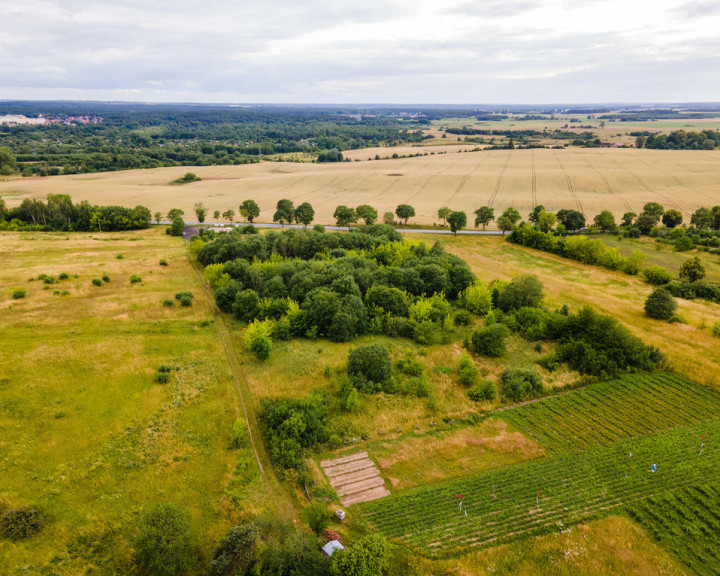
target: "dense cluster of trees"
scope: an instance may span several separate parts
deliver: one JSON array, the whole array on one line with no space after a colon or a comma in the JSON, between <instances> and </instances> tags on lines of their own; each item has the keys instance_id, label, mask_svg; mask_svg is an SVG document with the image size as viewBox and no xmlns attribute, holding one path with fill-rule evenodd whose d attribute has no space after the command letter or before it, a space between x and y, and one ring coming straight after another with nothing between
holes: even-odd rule
<instances>
[{"instance_id":1,"label":"dense cluster of trees","mask_svg":"<svg viewBox=\"0 0 720 576\"><path fill-rule=\"evenodd\" d=\"M682 150L686 149L697 150L712 150L720 146L720 131L710 129L698 132L692 131L688 131L681 129L668 134L644 132L636 132L631 134L636 137L635 144L637 148L660 149L678 149Z\"/></svg>"},{"instance_id":2,"label":"dense cluster of trees","mask_svg":"<svg viewBox=\"0 0 720 576\"><path fill-rule=\"evenodd\" d=\"M203 234L209 241L198 251L198 259L214 277L215 297L219 308L245 322L272 321L271 336L278 338L325 336L335 341L348 341L360 334L371 332L412 338L424 343L441 341L444 329L450 326L451 305L446 298L454 299L474 282L475 277L466 263L456 256L446 253L440 245L409 244L389 225L373 225L355 229L348 233L324 233L316 230L296 229L264 234L245 234L247 227L216 237L211 231Z\"/></svg>"},{"instance_id":3,"label":"dense cluster of trees","mask_svg":"<svg viewBox=\"0 0 720 576\"><path fill-rule=\"evenodd\" d=\"M7 210L4 200L0 198L0 230L55 230L78 231L112 231L131 230L148 228L151 221L151 214L148 208L139 205L132 209L120 206L95 206L86 201L74 205L70 196L63 194L48 194L47 201L26 199L18 206Z\"/></svg>"}]
</instances>

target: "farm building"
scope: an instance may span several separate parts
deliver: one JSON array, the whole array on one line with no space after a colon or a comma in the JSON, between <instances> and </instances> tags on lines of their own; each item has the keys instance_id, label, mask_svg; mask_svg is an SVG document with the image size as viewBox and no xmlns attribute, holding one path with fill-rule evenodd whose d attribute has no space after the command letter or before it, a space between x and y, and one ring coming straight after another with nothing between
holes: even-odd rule
<instances>
[{"instance_id":1,"label":"farm building","mask_svg":"<svg viewBox=\"0 0 720 576\"><path fill-rule=\"evenodd\" d=\"M326 558L332 556L334 552L340 550L344 550L344 546L337 540L333 540L325 544L322 548L323 553Z\"/></svg>"}]
</instances>

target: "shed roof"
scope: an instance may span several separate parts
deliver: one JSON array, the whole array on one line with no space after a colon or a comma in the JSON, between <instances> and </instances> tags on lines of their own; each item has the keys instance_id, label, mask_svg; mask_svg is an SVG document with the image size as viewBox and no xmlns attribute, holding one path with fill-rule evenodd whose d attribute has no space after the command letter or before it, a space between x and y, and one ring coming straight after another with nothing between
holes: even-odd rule
<instances>
[{"instance_id":1,"label":"shed roof","mask_svg":"<svg viewBox=\"0 0 720 576\"><path fill-rule=\"evenodd\" d=\"M330 541L322 547L323 552L328 556L332 556L333 553L338 550L344 550L344 546L337 540Z\"/></svg>"}]
</instances>

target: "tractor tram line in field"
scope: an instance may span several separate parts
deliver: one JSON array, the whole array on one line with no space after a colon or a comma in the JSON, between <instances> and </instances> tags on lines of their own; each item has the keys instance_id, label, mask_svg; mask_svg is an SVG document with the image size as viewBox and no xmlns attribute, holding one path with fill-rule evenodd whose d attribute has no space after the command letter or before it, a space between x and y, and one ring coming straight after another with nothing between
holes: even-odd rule
<instances>
[{"instance_id":1,"label":"tractor tram line in field","mask_svg":"<svg viewBox=\"0 0 720 576\"><path fill-rule=\"evenodd\" d=\"M451 204L459 194L462 190L470 176L474 176L477 172L487 161L490 156L486 154L475 166L469 173L465 175L460 183L456 189L451 195L448 199L443 205L446 206L450 206Z\"/></svg>"},{"instance_id":2,"label":"tractor tram line in field","mask_svg":"<svg viewBox=\"0 0 720 576\"><path fill-rule=\"evenodd\" d=\"M498 417L512 424L544 446L548 456L500 469L399 492L382 500L359 505L360 510L373 527L382 533L428 556L444 556L466 552L472 547L487 546L542 533L557 532L560 526L598 518L621 509L636 510L654 521L643 501L662 497L681 487L699 493L695 487L716 481L720 472L720 447L710 442L720 438L720 394L672 374L658 373L627 376L499 412ZM699 507L699 523L712 524L713 509ZM720 537L720 522L716 522L712 538ZM458 495L462 495L462 507L458 510Z\"/></svg>"},{"instance_id":3,"label":"tractor tram line in field","mask_svg":"<svg viewBox=\"0 0 720 576\"><path fill-rule=\"evenodd\" d=\"M500 188L504 174L509 164L512 154L512 150L508 155L498 175L494 188L489 198L487 206L492 208Z\"/></svg>"},{"instance_id":4,"label":"tractor tram line in field","mask_svg":"<svg viewBox=\"0 0 720 576\"><path fill-rule=\"evenodd\" d=\"M578 197L575 192L570 176L561 160L556 152L554 152L554 156L557 162L560 169L564 176L566 181L567 188L570 194L576 205L577 209L580 213L585 214L581 203Z\"/></svg>"},{"instance_id":5,"label":"tractor tram line in field","mask_svg":"<svg viewBox=\"0 0 720 576\"><path fill-rule=\"evenodd\" d=\"M627 211L632 211L630 205L627 201L624 196L616 194L606 177L603 173L599 170L585 157L583 157L585 164L601 178L608 194L612 196L615 196L620 199L623 203Z\"/></svg>"}]
</instances>

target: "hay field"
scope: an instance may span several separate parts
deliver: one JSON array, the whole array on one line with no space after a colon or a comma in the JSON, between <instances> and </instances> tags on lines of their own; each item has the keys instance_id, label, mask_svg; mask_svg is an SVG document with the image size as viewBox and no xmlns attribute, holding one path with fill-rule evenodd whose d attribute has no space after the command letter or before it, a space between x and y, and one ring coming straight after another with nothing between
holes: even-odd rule
<instances>
[{"instance_id":1,"label":"hay field","mask_svg":"<svg viewBox=\"0 0 720 576\"><path fill-rule=\"evenodd\" d=\"M187 261L184 242L156 230L98 235L79 233L0 233L3 266L0 278L0 446L0 507L39 506L46 518L44 530L29 539L16 542L0 538L0 574L134 574L131 543L142 512L159 502L173 502L187 507L205 555L231 524L237 510L259 504L265 496L255 484L252 458L248 458L247 484L234 469L245 451L228 450L232 426L239 412L238 400L216 328L197 275ZM192 307L163 307L161 301L185 289L196 295ZM155 373L160 364L174 367L168 384L155 383ZM48 285L37 277L42 273L55 277L66 272L70 278ZM110 280L97 287L90 282L105 273ZM28 295L15 301L11 293L23 287ZM141 275L142 283L130 284L130 274ZM162 257L169 266L159 266Z\"/></svg>"},{"instance_id":2,"label":"hay field","mask_svg":"<svg viewBox=\"0 0 720 576\"><path fill-rule=\"evenodd\" d=\"M183 167L26 179L16 179L0 182L0 194L11 207L27 198L44 198L50 193L68 193L75 201L88 200L97 204L146 205L154 212L179 207L191 218L193 205L202 200L210 211L234 209L246 198L256 199L262 211L259 221L271 221L277 199L290 198L297 203L308 201L315 207L317 223L332 223L335 206L342 204L356 206L364 202L375 206L379 212L393 211L400 202L414 205L417 215L411 222L426 224L435 223L437 210L444 205L470 213L481 205L491 205L499 212L512 205L525 215L538 203L553 211L563 208L581 209L589 219L605 208L619 216L629 210L639 213L645 203L654 201L682 211L686 219L700 206L711 206L720 203L720 156L714 151L675 151L598 149L464 151L417 157L323 165L292 163L266 163L243 166ZM176 187L167 184L191 169L204 180ZM351 153L365 159L370 152L366 150ZM419 152L429 148L408 148Z\"/></svg>"}]
</instances>

